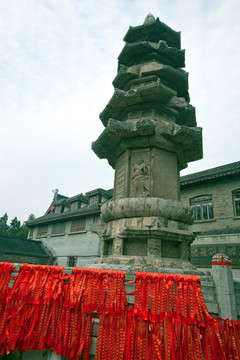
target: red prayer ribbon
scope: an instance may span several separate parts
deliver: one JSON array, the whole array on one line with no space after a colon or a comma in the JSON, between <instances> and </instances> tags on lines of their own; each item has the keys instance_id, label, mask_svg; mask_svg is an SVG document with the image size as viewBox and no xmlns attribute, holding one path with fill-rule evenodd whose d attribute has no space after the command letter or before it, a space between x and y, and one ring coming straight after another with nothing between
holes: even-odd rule
<instances>
[{"instance_id":1,"label":"red prayer ribbon","mask_svg":"<svg viewBox=\"0 0 240 360\"><path fill-rule=\"evenodd\" d=\"M232 268L234 267L230 264L232 264L232 260L230 260L223 257L225 256L221 255L221 259L219 260L220 259L216 259L217 261L213 261L212 264L213 265L221 265L222 267L227 266L231 266ZM216 260L214 258L213 258L213 260Z\"/></svg>"},{"instance_id":2,"label":"red prayer ribbon","mask_svg":"<svg viewBox=\"0 0 240 360\"><path fill-rule=\"evenodd\" d=\"M240 359L240 321L210 317L201 292L199 276L174 274L158 274L143 272L136 272L136 281L125 281L125 272L97 269L74 268L71 275L64 274L64 267L22 264L16 279L10 276L14 269L13 264L0 263L0 354L18 351L51 349L71 360L78 360L81 355L84 360L89 359L96 317L100 318L99 323L95 360L103 360L235 360ZM127 294L135 295L134 305L129 307L126 298ZM127 293L124 287L125 282L135 285L135 290ZM223 257L218 265L228 265ZM12 288L8 285L10 280L14 280Z\"/></svg>"}]
</instances>

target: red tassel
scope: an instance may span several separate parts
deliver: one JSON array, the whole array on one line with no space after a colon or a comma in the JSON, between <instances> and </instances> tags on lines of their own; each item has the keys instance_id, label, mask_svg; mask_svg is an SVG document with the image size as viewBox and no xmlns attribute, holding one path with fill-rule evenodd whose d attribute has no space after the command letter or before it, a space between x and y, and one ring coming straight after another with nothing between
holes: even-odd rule
<instances>
[{"instance_id":1,"label":"red tassel","mask_svg":"<svg viewBox=\"0 0 240 360\"><path fill-rule=\"evenodd\" d=\"M63 274L63 268L46 266L23 264L15 281L12 288L7 288L13 269L13 264L0 263L0 354L6 353L10 351L34 349L43 350L49 348L71 360L76 360L82 355L84 360L89 359L94 324L93 317L99 316L99 327L95 359L105 360L151 360L240 360L240 321L224 320L217 318L212 318L209 314L202 295L200 285L200 277L169 274L136 273L135 301L133 307L128 307L124 288L125 272L87 269L73 269L73 275Z\"/></svg>"}]
</instances>

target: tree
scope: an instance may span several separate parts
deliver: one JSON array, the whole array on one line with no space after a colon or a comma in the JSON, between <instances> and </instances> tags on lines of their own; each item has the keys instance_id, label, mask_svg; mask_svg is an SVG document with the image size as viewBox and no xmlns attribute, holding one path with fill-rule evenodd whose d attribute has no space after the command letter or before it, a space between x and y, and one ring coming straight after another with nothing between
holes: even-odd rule
<instances>
[{"instance_id":1,"label":"tree","mask_svg":"<svg viewBox=\"0 0 240 360\"><path fill-rule=\"evenodd\" d=\"M8 218L8 216L6 212L0 219L0 234L5 235L7 235L9 227L7 224Z\"/></svg>"},{"instance_id":2,"label":"tree","mask_svg":"<svg viewBox=\"0 0 240 360\"><path fill-rule=\"evenodd\" d=\"M28 218L28 220L24 222L25 224L29 222L34 220L35 219L35 215L31 213Z\"/></svg>"},{"instance_id":3,"label":"tree","mask_svg":"<svg viewBox=\"0 0 240 360\"><path fill-rule=\"evenodd\" d=\"M13 237L17 237L17 233L18 233L21 227L21 222L16 218L18 217L14 217L11 221L8 232L8 236Z\"/></svg>"},{"instance_id":4,"label":"tree","mask_svg":"<svg viewBox=\"0 0 240 360\"><path fill-rule=\"evenodd\" d=\"M27 223L35 219L35 215L31 213L28 218L28 220L23 222L22 226L20 228L17 233L17 237L22 238L27 238L28 232L29 230L27 226Z\"/></svg>"},{"instance_id":5,"label":"tree","mask_svg":"<svg viewBox=\"0 0 240 360\"><path fill-rule=\"evenodd\" d=\"M0 216L0 234L3 235L11 237L21 238L25 238L26 240L28 233L28 228L26 224L30 221L31 221L35 219L35 215L34 214L30 214L27 221L24 221L21 225L21 222L15 217L11 220L10 225L7 224L8 218L8 216L6 212L1 218Z\"/></svg>"}]
</instances>

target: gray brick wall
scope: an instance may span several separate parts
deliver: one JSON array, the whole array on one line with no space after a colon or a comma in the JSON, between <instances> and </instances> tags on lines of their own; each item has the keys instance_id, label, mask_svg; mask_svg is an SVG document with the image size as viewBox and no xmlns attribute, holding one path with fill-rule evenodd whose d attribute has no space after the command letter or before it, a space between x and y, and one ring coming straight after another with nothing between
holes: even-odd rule
<instances>
[{"instance_id":1,"label":"gray brick wall","mask_svg":"<svg viewBox=\"0 0 240 360\"><path fill-rule=\"evenodd\" d=\"M228 176L224 178L214 179L216 180L210 180L199 183L188 185L181 186L181 201L189 206L189 199L196 196L205 195L212 195L213 200L214 214L214 219L210 220L206 220L198 221L193 225L192 230L198 232L202 232L214 230L227 229L240 228L240 217L234 217L234 211L232 197L232 191L236 189L240 188L240 176L239 175L235 176Z\"/></svg>"}]
</instances>

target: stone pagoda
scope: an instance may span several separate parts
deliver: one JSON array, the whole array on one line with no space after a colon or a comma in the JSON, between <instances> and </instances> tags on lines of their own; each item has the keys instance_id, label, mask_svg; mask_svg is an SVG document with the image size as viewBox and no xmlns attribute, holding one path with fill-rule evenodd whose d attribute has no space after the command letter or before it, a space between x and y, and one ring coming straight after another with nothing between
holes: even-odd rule
<instances>
[{"instance_id":1,"label":"stone pagoda","mask_svg":"<svg viewBox=\"0 0 240 360\"><path fill-rule=\"evenodd\" d=\"M180 203L179 182L179 171L186 167L188 163L202 158L202 128L196 127L195 108L189 104L188 83L188 73L182 69L185 65L185 51L181 50L180 35L149 13L142 26L130 27L124 38L125 45L118 58L118 72L113 82L114 94L99 117L106 128L91 147L99 158L106 158L115 171L114 193L113 200L102 205L102 217L106 224L98 233L102 240L100 263L139 265L191 269L190 259L190 245L195 237L187 228L192 222L191 210Z\"/></svg>"}]
</instances>

